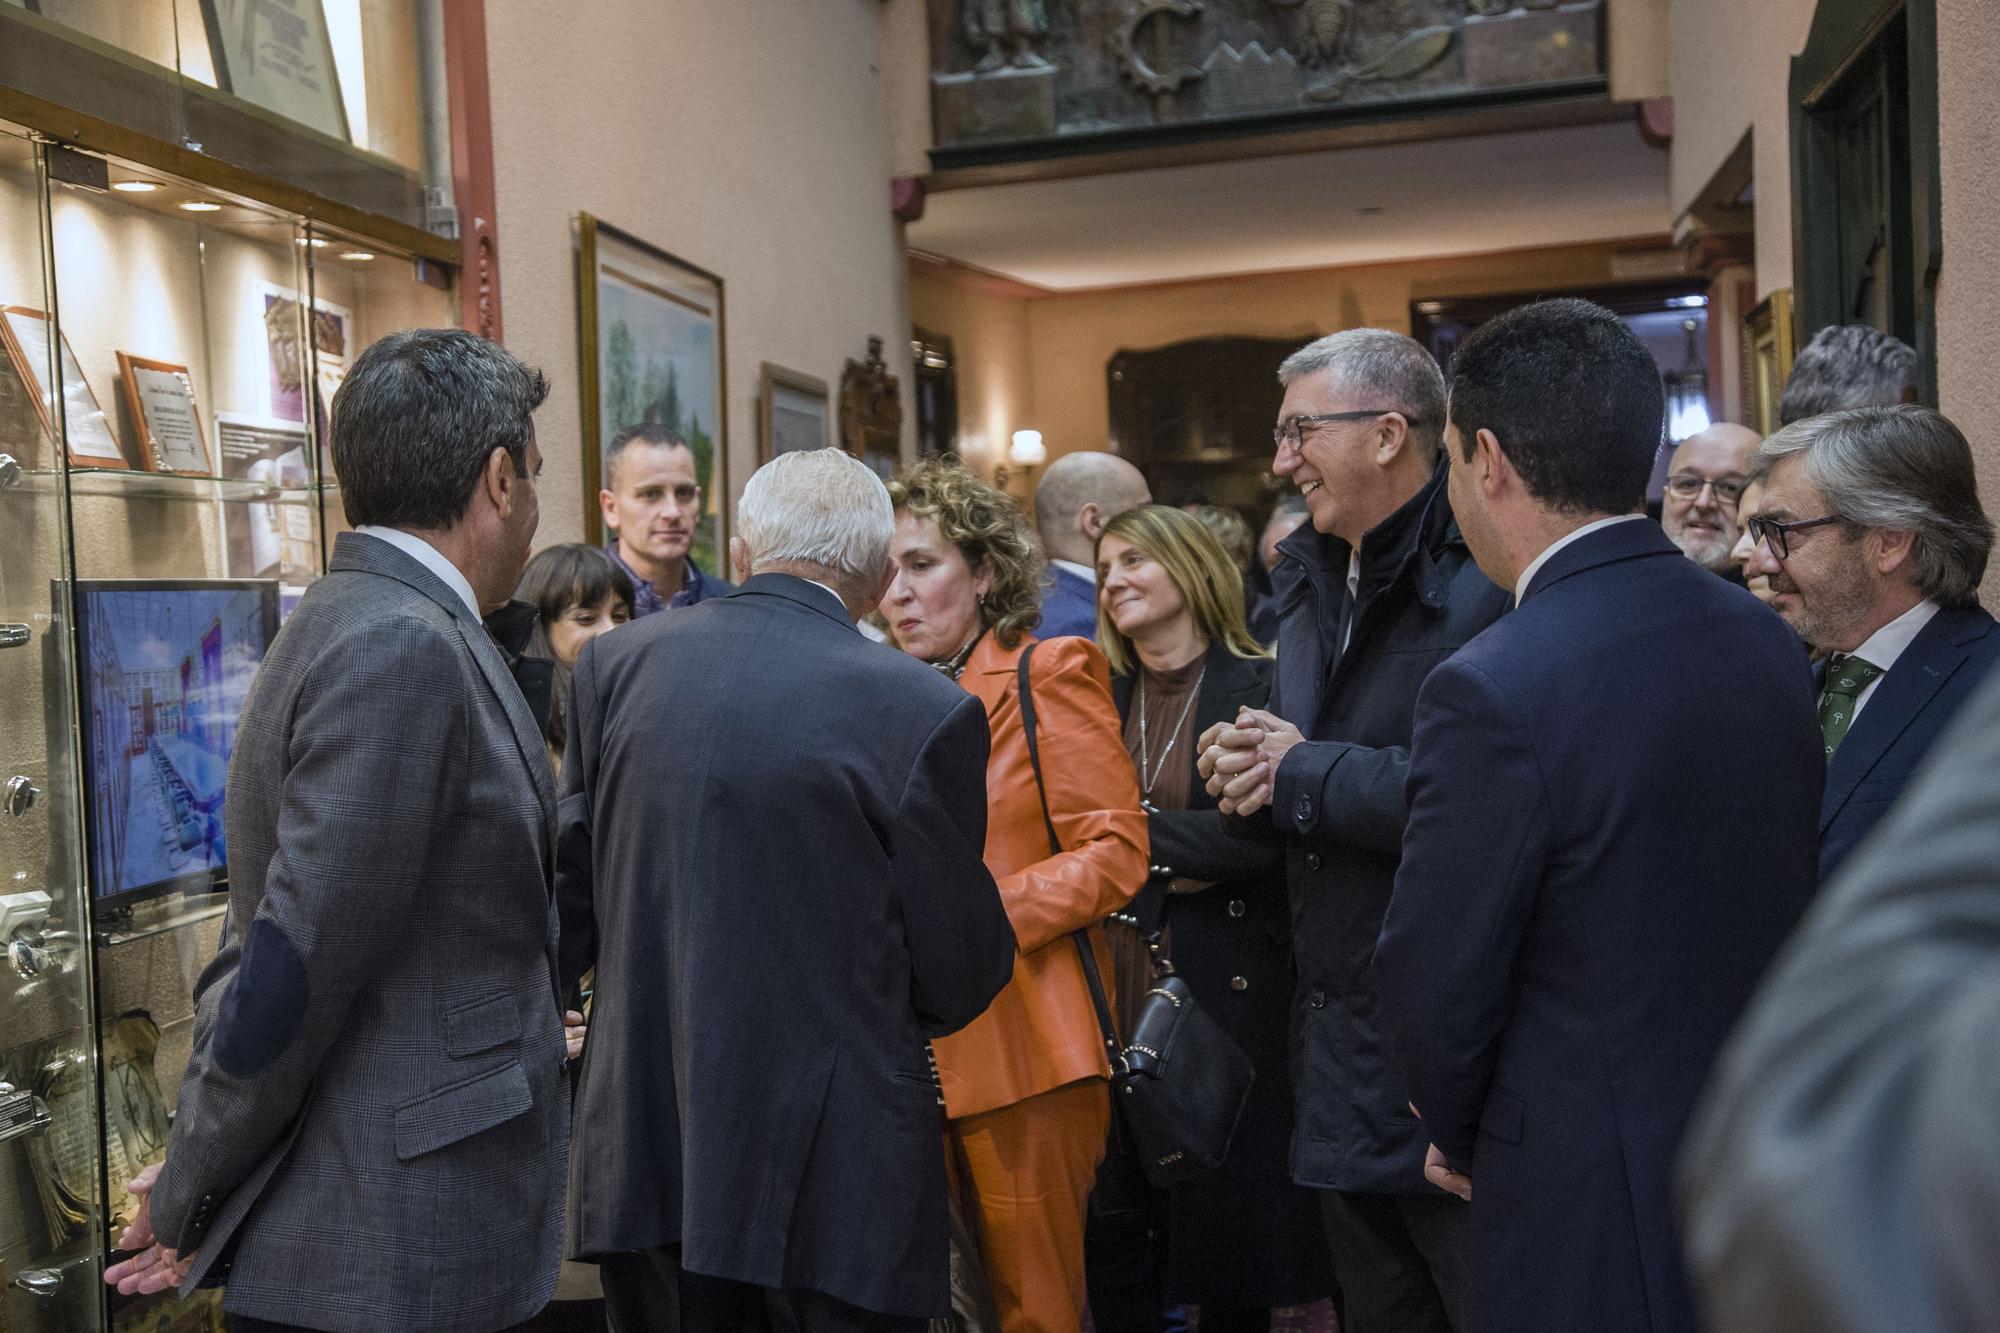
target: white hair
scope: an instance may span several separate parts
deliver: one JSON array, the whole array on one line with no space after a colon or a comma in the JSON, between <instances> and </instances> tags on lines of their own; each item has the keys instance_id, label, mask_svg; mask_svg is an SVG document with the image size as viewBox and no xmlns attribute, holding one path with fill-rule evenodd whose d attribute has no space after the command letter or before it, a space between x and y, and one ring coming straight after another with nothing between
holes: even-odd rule
<instances>
[{"instance_id":1,"label":"white hair","mask_svg":"<svg viewBox=\"0 0 2000 1333\"><path fill-rule=\"evenodd\" d=\"M869 580L879 577L886 565L894 527L894 513L886 488L876 474L852 456L834 447L783 454L758 469L746 486L737 509L737 534L746 543L751 573L780 564L805 564L847 577Z\"/></svg>"}]
</instances>

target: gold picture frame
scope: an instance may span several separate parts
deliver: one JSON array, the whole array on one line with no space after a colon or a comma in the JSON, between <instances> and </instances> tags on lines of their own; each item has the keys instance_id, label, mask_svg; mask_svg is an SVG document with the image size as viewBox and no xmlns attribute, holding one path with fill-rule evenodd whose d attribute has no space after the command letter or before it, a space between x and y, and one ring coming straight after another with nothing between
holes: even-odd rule
<instances>
[{"instance_id":1,"label":"gold picture frame","mask_svg":"<svg viewBox=\"0 0 2000 1333\"><path fill-rule=\"evenodd\" d=\"M687 436L695 461L704 510L689 555L701 569L722 569L728 540L729 470L725 298L723 278L585 213L579 213L576 232L585 530L590 542L605 540L599 496L604 476L604 453L611 439L624 428L653 420Z\"/></svg>"},{"instance_id":2,"label":"gold picture frame","mask_svg":"<svg viewBox=\"0 0 2000 1333\"><path fill-rule=\"evenodd\" d=\"M1797 349L1792 290L1779 288L1743 318L1744 364L1750 425L1765 437L1778 430L1782 395Z\"/></svg>"},{"instance_id":3,"label":"gold picture frame","mask_svg":"<svg viewBox=\"0 0 2000 1333\"><path fill-rule=\"evenodd\" d=\"M766 463L781 453L828 447L832 414L828 383L822 379L763 361L760 373L759 464Z\"/></svg>"}]
</instances>

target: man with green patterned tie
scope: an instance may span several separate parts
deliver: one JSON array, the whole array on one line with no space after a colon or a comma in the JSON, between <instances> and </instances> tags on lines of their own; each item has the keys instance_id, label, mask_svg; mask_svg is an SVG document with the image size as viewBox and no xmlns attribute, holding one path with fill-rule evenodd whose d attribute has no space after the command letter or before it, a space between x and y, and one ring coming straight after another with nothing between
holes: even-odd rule
<instances>
[{"instance_id":1,"label":"man with green patterned tie","mask_svg":"<svg viewBox=\"0 0 2000 1333\"><path fill-rule=\"evenodd\" d=\"M1976 601L1995 533L1979 502L1970 447L1953 423L1928 408L1908 405L1837 411L1791 424L1763 444L1754 476L1764 479L1761 513L1748 524L1756 548L1748 572L1768 577L1776 609L1807 642L1829 653L1820 675L1820 716L1827 757L1827 778L1821 813L1821 880L1862 841L1895 800L1962 702L2000 657L2000 626Z\"/></svg>"}]
</instances>

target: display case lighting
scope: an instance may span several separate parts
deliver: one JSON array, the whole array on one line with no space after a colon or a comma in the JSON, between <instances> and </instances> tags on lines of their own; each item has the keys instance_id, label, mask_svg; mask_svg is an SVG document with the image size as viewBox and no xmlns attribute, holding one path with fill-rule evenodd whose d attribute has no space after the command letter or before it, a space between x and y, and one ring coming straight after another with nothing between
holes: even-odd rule
<instances>
[{"instance_id":1,"label":"display case lighting","mask_svg":"<svg viewBox=\"0 0 2000 1333\"><path fill-rule=\"evenodd\" d=\"M356 250L341 253L340 258L347 261L356 262L363 262L372 261L376 256L371 252Z\"/></svg>"},{"instance_id":2,"label":"display case lighting","mask_svg":"<svg viewBox=\"0 0 2000 1333\"><path fill-rule=\"evenodd\" d=\"M297 244L302 247L309 246L316 249L322 249L328 247L331 243L326 239L314 237L310 238L301 237L297 239Z\"/></svg>"},{"instance_id":3,"label":"display case lighting","mask_svg":"<svg viewBox=\"0 0 2000 1333\"><path fill-rule=\"evenodd\" d=\"M113 183L111 187L115 191L131 193L148 193L156 191L160 188L155 182L140 180L127 180Z\"/></svg>"},{"instance_id":4,"label":"display case lighting","mask_svg":"<svg viewBox=\"0 0 2000 1333\"><path fill-rule=\"evenodd\" d=\"M203 213L220 211L222 205L213 201L203 200L186 200L177 205L184 211Z\"/></svg>"}]
</instances>

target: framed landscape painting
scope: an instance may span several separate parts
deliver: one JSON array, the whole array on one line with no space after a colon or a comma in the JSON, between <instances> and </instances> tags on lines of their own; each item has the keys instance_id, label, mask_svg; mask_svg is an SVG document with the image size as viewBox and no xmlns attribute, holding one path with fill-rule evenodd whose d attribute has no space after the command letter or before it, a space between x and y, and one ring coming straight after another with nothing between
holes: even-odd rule
<instances>
[{"instance_id":1,"label":"framed landscape painting","mask_svg":"<svg viewBox=\"0 0 2000 1333\"><path fill-rule=\"evenodd\" d=\"M650 423L661 425L687 439L701 488L703 513L690 554L701 569L721 572L727 539L726 513L728 501L725 338L723 279L586 214L580 214L577 239L586 529L593 542L604 540L598 494L607 475L604 454L611 440L626 427Z\"/></svg>"}]
</instances>

